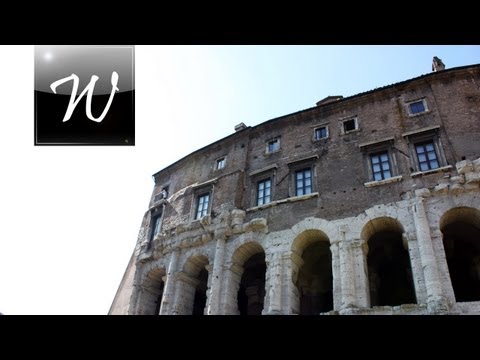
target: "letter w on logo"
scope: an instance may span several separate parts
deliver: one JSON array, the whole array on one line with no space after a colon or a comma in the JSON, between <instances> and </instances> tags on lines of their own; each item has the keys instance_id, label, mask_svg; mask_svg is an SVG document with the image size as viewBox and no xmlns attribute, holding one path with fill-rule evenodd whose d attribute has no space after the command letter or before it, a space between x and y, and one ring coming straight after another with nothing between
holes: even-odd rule
<instances>
[{"instance_id":1,"label":"letter w on logo","mask_svg":"<svg viewBox=\"0 0 480 360\"><path fill-rule=\"evenodd\" d=\"M88 92L86 106L86 114L89 119L96 122L101 122L107 114L112 102L116 91L119 91L117 85L119 77L117 72L113 71L111 78L112 90L107 104L103 112L98 118L94 118L91 111L92 97L96 82L99 78L98 76L92 75L90 82L76 100L75 99L79 84L79 79L77 75L73 74L65 78L55 81L49 86L56 95L56 88L60 85L68 81L73 80L73 86L68 107L64 117L63 122L68 121L71 117L76 106L83 96Z\"/></svg>"}]
</instances>

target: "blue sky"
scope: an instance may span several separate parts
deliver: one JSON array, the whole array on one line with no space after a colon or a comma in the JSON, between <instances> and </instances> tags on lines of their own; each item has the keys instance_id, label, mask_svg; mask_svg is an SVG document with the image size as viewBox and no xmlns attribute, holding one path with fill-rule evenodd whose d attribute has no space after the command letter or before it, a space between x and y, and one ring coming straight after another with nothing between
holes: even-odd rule
<instances>
[{"instance_id":1,"label":"blue sky","mask_svg":"<svg viewBox=\"0 0 480 360\"><path fill-rule=\"evenodd\" d=\"M317 101L329 95L339 95L348 96L430 73L433 55L441 58L448 68L480 63L480 46L416 46L212 46L172 47L165 51L163 59L169 66L160 70L167 79L170 101L164 108L179 106L173 112L182 114L174 124L165 125L173 131L181 123L193 130L188 133L194 136L187 141L191 145L181 151L185 154L231 133L235 124L242 122L251 126L273 118L315 106ZM169 162L176 159L169 157Z\"/></svg>"},{"instance_id":2,"label":"blue sky","mask_svg":"<svg viewBox=\"0 0 480 360\"><path fill-rule=\"evenodd\" d=\"M0 177L0 215L2 219L0 230L0 312L8 314L107 314L134 247L143 215L147 209L153 188L152 174L196 150L233 133L235 125L241 122L253 126L273 118L315 106L316 102L329 95L351 95L430 73L433 56L441 57L447 68L480 63L480 46L414 46L136 46L136 147L33 147L33 46L0 46L0 76L3 85L0 89L0 133L9 135L0 142L0 151L5 155L2 160L2 173L9 175Z\"/></svg>"}]
</instances>

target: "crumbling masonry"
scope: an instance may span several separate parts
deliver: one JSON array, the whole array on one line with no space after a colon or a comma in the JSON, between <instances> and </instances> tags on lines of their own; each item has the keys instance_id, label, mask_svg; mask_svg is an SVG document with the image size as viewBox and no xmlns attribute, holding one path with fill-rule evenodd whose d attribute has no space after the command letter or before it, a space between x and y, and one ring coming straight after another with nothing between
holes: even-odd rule
<instances>
[{"instance_id":1,"label":"crumbling masonry","mask_svg":"<svg viewBox=\"0 0 480 360\"><path fill-rule=\"evenodd\" d=\"M331 95L312 108L265 122L254 127L239 124L233 134L193 153L155 174L155 185L149 208L145 213L135 249L110 310L110 314L409 314L480 314L480 64L446 70L438 57L432 73L346 98Z\"/></svg>"}]
</instances>

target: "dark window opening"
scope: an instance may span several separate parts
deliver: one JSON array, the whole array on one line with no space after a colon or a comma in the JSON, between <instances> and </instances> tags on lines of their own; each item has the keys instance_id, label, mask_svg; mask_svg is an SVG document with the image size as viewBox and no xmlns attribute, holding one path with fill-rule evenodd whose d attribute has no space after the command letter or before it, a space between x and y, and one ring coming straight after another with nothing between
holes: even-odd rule
<instances>
[{"instance_id":1,"label":"dark window opening","mask_svg":"<svg viewBox=\"0 0 480 360\"><path fill-rule=\"evenodd\" d=\"M415 148L419 165L420 171L425 171L438 168L439 166L438 158L435 149L434 144L431 140L430 142L424 142L426 143L415 144Z\"/></svg>"},{"instance_id":2,"label":"dark window opening","mask_svg":"<svg viewBox=\"0 0 480 360\"><path fill-rule=\"evenodd\" d=\"M371 164L373 173L373 177L375 181L387 179L392 176L391 172L391 168L387 151L382 153L378 153L371 156Z\"/></svg>"},{"instance_id":3,"label":"dark window opening","mask_svg":"<svg viewBox=\"0 0 480 360\"><path fill-rule=\"evenodd\" d=\"M383 231L375 234L369 239L368 243L369 249L367 258L370 290L371 306L394 306L404 304L411 304L416 303L415 293L409 255L408 251L404 248L401 233L393 231Z\"/></svg>"},{"instance_id":4,"label":"dark window opening","mask_svg":"<svg viewBox=\"0 0 480 360\"><path fill-rule=\"evenodd\" d=\"M349 131L355 130L356 128L356 123L355 119L351 119L343 122L344 131L345 133Z\"/></svg>"},{"instance_id":5,"label":"dark window opening","mask_svg":"<svg viewBox=\"0 0 480 360\"><path fill-rule=\"evenodd\" d=\"M480 301L480 229L468 223L457 221L447 226L442 230L443 234L443 241L450 275L456 301L459 302Z\"/></svg>"},{"instance_id":6,"label":"dark window opening","mask_svg":"<svg viewBox=\"0 0 480 360\"><path fill-rule=\"evenodd\" d=\"M295 184L295 192L296 196L299 196L308 194L312 193L312 173L311 168L307 168L299 171L296 171L295 176L296 183Z\"/></svg>"},{"instance_id":7,"label":"dark window opening","mask_svg":"<svg viewBox=\"0 0 480 360\"><path fill-rule=\"evenodd\" d=\"M206 307L207 294L206 296L208 277L208 272L204 267L199 273L197 278L199 281L195 291L192 315L204 315L205 305Z\"/></svg>"},{"instance_id":8,"label":"dark window opening","mask_svg":"<svg viewBox=\"0 0 480 360\"><path fill-rule=\"evenodd\" d=\"M264 307L265 287L266 264L265 261L265 253L261 252L250 257L243 266L244 270L241 280L239 290L237 296L238 308L241 315L261 315Z\"/></svg>"},{"instance_id":9,"label":"dark window opening","mask_svg":"<svg viewBox=\"0 0 480 360\"><path fill-rule=\"evenodd\" d=\"M299 272L297 285L300 295L300 315L316 315L333 310L333 289L332 260L331 253L328 242L324 241L317 241L307 247L302 254L302 258L304 262Z\"/></svg>"}]
</instances>

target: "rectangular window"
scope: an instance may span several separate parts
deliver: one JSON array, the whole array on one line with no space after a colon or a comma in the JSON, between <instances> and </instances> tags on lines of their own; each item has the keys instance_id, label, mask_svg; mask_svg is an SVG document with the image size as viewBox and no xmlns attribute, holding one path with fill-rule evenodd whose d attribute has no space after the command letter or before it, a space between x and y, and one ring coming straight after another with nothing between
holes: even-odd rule
<instances>
[{"instance_id":1,"label":"rectangular window","mask_svg":"<svg viewBox=\"0 0 480 360\"><path fill-rule=\"evenodd\" d=\"M328 137L328 130L326 126L324 126L322 127L316 128L314 131L314 139L317 140L323 139Z\"/></svg>"},{"instance_id":2,"label":"rectangular window","mask_svg":"<svg viewBox=\"0 0 480 360\"><path fill-rule=\"evenodd\" d=\"M266 152L268 153L272 153L278 151L280 148L280 139L278 138L274 139L273 139L267 142Z\"/></svg>"},{"instance_id":3,"label":"rectangular window","mask_svg":"<svg viewBox=\"0 0 480 360\"><path fill-rule=\"evenodd\" d=\"M350 132L356 131L359 130L358 119L357 117L354 117L340 121L342 122L341 127L341 134L344 135Z\"/></svg>"},{"instance_id":4,"label":"rectangular window","mask_svg":"<svg viewBox=\"0 0 480 360\"><path fill-rule=\"evenodd\" d=\"M308 194L312 193L312 173L311 168L307 168L299 171L296 171L295 176L296 183L295 188L295 192L296 196L299 196Z\"/></svg>"},{"instance_id":5,"label":"rectangular window","mask_svg":"<svg viewBox=\"0 0 480 360\"><path fill-rule=\"evenodd\" d=\"M426 143L415 144L415 149L419 165L420 171L425 171L438 168L439 164L438 159L433 142L424 142Z\"/></svg>"},{"instance_id":6,"label":"rectangular window","mask_svg":"<svg viewBox=\"0 0 480 360\"><path fill-rule=\"evenodd\" d=\"M371 163L374 181L378 181L383 180L392 177L390 162L388 156L388 152L384 152L371 155L370 156Z\"/></svg>"},{"instance_id":7,"label":"rectangular window","mask_svg":"<svg viewBox=\"0 0 480 360\"><path fill-rule=\"evenodd\" d=\"M219 159L217 159L216 164L216 169L219 170L224 168L226 163L226 159L227 158L223 157Z\"/></svg>"},{"instance_id":8,"label":"rectangular window","mask_svg":"<svg viewBox=\"0 0 480 360\"><path fill-rule=\"evenodd\" d=\"M152 240L160 233L161 225L161 213L153 218L153 227L151 239Z\"/></svg>"},{"instance_id":9,"label":"rectangular window","mask_svg":"<svg viewBox=\"0 0 480 360\"><path fill-rule=\"evenodd\" d=\"M269 177L268 179L261 181L260 180L257 184L257 206L263 205L271 202L271 180Z\"/></svg>"},{"instance_id":10,"label":"rectangular window","mask_svg":"<svg viewBox=\"0 0 480 360\"><path fill-rule=\"evenodd\" d=\"M205 216L207 215L208 211L209 202L209 198L210 194L206 193L199 196L198 197L197 203L196 214L195 219L200 219Z\"/></svg>"},{"instance_id":11,"label":"rectangular window","mask_svg":"<svg viewBox=\"0 0 480 360\"><path fill-rule=\"evenodd\" d=\"M428 111L427 105L425 99L421 99L421 100L414 101L407 104L408 105L408 109L410 116L411 116L423 113Z\"/></svg>"}]
</instances>

